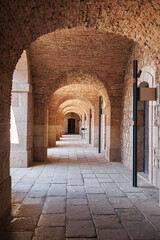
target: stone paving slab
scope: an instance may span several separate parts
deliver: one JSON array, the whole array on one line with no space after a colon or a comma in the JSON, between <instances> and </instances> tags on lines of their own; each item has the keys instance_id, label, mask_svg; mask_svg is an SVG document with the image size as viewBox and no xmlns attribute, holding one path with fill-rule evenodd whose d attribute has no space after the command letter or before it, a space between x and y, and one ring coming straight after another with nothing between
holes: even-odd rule
<instances>
[{"instance_id":1,"label":"stone paving slab","mask_svg":"<svg viewBox=\"0 0 160 240\"><path fill-rule=\"evenodd\" d=\"M35 228L37 224L38 218L34 217L13 217L9 223L6 227L6 230L14 232L29 232L27 231L31 232L34 231Z\"/></svg>"},{"instance_id":2,"label":"stone paving slab","mask_svg":"<svg viewBox=\"0 0 160 240\"><path fill-rule=\"evenodd\" d=\"M123 222L123 220L132 221L142 221L144 220L144 216L135 208L131 208L127 209L117 209L115 210L117 214Z\"/></svg>"},{"instance_id":3,"label":"stone paving slab","mask_svg":"<svg viewBox=\"0 0 160 240\"><path fill-rule=\"evenodd\" d=\"M47 195L50 196L63 196L64 195L65 197L66 193L66 185L64 184L51 184L51 185L48 191Z\"/></svg>"},{"instance_id":4,"label":"stone paving slab","mask_svg":"<svg viewBox=\"0 0 160 240\"><path fill-rule=\"evenodd\" d=\"M50 203L46 204L45 203L42 213L51 214L58 214L65 213L65 205L62 203L51 203L49 204Z\"/></svg>"},{"instance_id":5,"label":"stone paving slab","mask_svg":"<svg viewBox=\"0 0 160 240\"><path fill-rule=\"evenodd\" d=\"M23 204L43 204L45 199L43 198L35 198L29 197L31 198L27 197L26 197L23 202Z\"/></svg>"},{"instance_id":6,"label":"stone paving slab","mask_svg":"<svg viewBox=\"0 0 160 240\"><path fill-rule=\"evenodd\" d=\"M38 225L39 226L48 226L52 227L50 226L58 227L65 226L65 214L42 214L39 220Z\"/></svg>"},{"instance_id":7,"label":"stone paving slab","mask_svg":"<svg viewBox=\"0 0 160 240\"><path fill-rule=\"evenodd\" d=\"M1 239L4 240L23 240L21 239L26 240L31 240L31 239L33 232L0 232Z\"/></svg>"},{"instance_id":8,"label":"stone paving slab","mask_svg":"<svg viewBox=\"0 0 160 240\"><path fill-rule=\"evenodd\" d=\"M127 183L128 181L122 174L118 173L112 174L114 173L110 173L109 175L111 178L111 180L112 178L114 182L117 183Z\"/></svg>"},{"instance_id":9,"label":"stone paving slab","mask_svg":"<svg viewBox=\"0 0 160 240\"><path fill-rule=\"evenodd\" d=\"M115 214L114 208L112 206L107 198L105 194L88 194L87 196L89 201L89 205L91 209L93 215L108 214Z\"/></svg>"},{"instance_id":10,"label":"stone paving slab","mask_svg":"<svg viewBox=\"0 0 160 240\"><path fill-rule=\"evenodd\" d=\"M18 183L13 189L12 191L15 192L28 192L31 188L33 184L32 183L28 184L22 184Z\"/></svg>"},{"instance_id":11,"label":"stone paving slab","mask_svg":"<svg viewBox=\"0 0 160 240\"><path fill-rule=\"evenodd\" d=\"M70 220L72 221L68 221L66 227L66 236L69 237L95 237L96 235L95 229L92 221L90 220Z\"/></svg>"},{"instance_id":12,"label":"stone paving slab","mask_svg":"<svg viewBox=\"0 0 160 240\"><path fill-rule=\"evenodd\" d=\"M94 221L97 229L109 228L110 229L119 228L123 228L123 224L122 226L120 219L115 215L95 215L94 217Z\"/></svg>"},{"instance_id":13,"label":"stone paving slab","mask_svg":"<svg viewBox=\"0 0 160 240\"><path fill-rule=\"evenodd\" d=\"M32 240L46 240L44 239L51 240L65 240L65 228L63 227L48 227L44 226L46 227L37 227L36 229L33 237Z\"/></svg>"},{"instance_id":14,"label":"stone paving slab","mask_svg":"<svg viewBox=\"0 0 160 240\"><path fill-rule=\"evenodd\" d=\"M41 214L43 206L42 204L24 204L20 205L20 206L15 213L14 216L20 217L24 217L37 216Z\"/></svg>"},{"instance_id":15,"label":"stone paving slab","mask_svg":"<svg viewBox=\"0 0 160 240\"><path fill-rule=\"evenodd\" d=\"M132 179L132 171L128 169L120 163L110 163L105 160L105 154L97 154L97 149L93 148L78 136L65 136L58 143L58 147L48 149L48 162L38 164L34 163L33 167L20 169L11 169L13 185L12 200L12 216L5 228L0 234L0 240L37 240L106 240L156 240L160 239L160 208L157 203L158 195L158 190L147 182L140 176L138 176L138 182L141 186L137 188L133 188L131 183Z\"/></svg>"},{"instance_id":16,"label":"stone paving slab","mask_svg":"<svg viewBox=\"0 0 160 240\"><path fill-rule=\"evenodd\" d=\"M87 197L85 200L85 198L79 199L73 199L69 198L68 200L67 198L67 205L88 205Z\"/></svg>"},{"instance_id":17,"label":"stone paving slab","mask_svg":"<svg viewBox=\"0 0 160 240\"><path fill-rule=\"evenodd\" d=\"M66 238L66 240L97 240L97 238Z\"/></svg>"},{"instance_id":18,"label":"stone paving slab","mask_svg":"<svg viewBox=\"0 0 160 240\"><path fill-rule=\"evenodd\" d=\"M124 229L100 229L99 232L99 240L130 240L130 238L126 230Z\"/></svg>"},{"instance_id":19,"label":"stone paving slab","mask_svg":"<svg viewBox=\"0 0 160 240\"><path fill-rule=\"evenodd\" d=\"M12 192L12 203L21 203L27 194L28 193L20 192Z\"/></svg>"},{"instance_id":20,"label":"stone paving slab","mask_svg":"<svg viewBox=\"0 0 160 240\"><path fill-rule=\"evenodd\" d=\"M27 195L28 198L42 198L46 197L47 193L47 190L41 190L37 191L31 190Z\"/></svg>"},{"instance_id":21,"label":"stone paving slab","mask_svg":"<svg viewBox=\"0 0 160 240\"><path fill-rule=\"evenodd\" d=\"M127 195L121 190L120 189L117 185L116 183L102 183L103 188L105 192L107 195L107 196L112 197L122 197Z\"/></svg>"},{"instance_id":22,"label":"stone paving slab","mask_svg":"<svg viewBox=\"0 0 160 240\"><path fill-rule=\"evenodd\" d=\"M141 202L145 202L150 200L150 197L146 195L143 193L127 193L127 195L134 203Z\"/></svg>"},{"instance_id":23,"label":"stone paving slab","mask_svg":"<svg viewBox=\"0 0 160 240\"><path fill-rule=\"evenodd\" d=\"M118 208L122 209L123 208L135 208L135 207L132 201L131 201L126 197L109 197L109 199L113 207L117 209Z\"/></svg>"},{"instance_id":24,"label":"stone paving slab","mask_svg":"<svg viewBox=\"0 0 160 240\"><path fill-rule=\"evenodd\" d=\"M142 221L123 221L123 223L125 227L129 233L132 239L135 240L139 239L144 240L144 239L146 240L150 239L148 240L158 240L157 236L158 236L154 229L149 223L144 220Z\"/></svg>"},{"instance_id":25,"label":"stone paving slab","mask_svg":"<svg viewBox=\"0 0 160 240\"><path fill-rule=\"evenodd\" d=\"M88 206L84 205L70 205L66 207L68 208L67 209L66 216L68 220L74 219L77 220L84 220L91 219L91 216L90 211Z\"/></svg>"}]
</instances>

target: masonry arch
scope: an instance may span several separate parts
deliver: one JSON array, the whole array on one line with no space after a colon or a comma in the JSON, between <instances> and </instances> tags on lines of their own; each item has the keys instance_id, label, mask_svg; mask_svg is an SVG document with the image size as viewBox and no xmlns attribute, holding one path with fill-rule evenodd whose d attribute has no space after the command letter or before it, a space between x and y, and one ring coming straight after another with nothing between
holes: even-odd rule
<instances>
[{"instance_id":1,"label":"masonry arch","mask_svg":"<svg viewBox=\"0 0 160 240\"><path fill-rule=\"evenodd\" d=\"M11 83L12 75L17 62L21 55L24 49L29 48L31 42L35 41L39 37L50 32L56 31L59 32L59 29L72 29L73 27L84 26L88 29L102 29L102 31L111 32L115 34L119 34L133 40L141 45L146 52L151 55L157 65L159 64L159 59L160 57L158 52L159 36L158 31L159 15L158 4L156 0L148 1L131 2L129 3L124 0L120 2L114 1L108 1L104 3L103 1L92 1L91 4L87 1L60 1L51 3L51 1L47 0L42 3L38 1L34 2L27 2L20 0L22 1L1 1L0 6L3 10L1 13L1 18L2 22L1 27L1 57L0 61L1 65L0 73L2 81L0 82L1 96L2 99L1 104L1 118L0 116L1 130L6 139L1 147L1 155L6 157L1 161L2 169L4 170L4 166L9 166L9 119L10 105ZM34 103L35 111L35 115L39 115L42 114L44 118L39 121L35 116L34 119L35 124L34 131L39 125L43 133L47 128L47 105L43 99L41 103L37 102ZM120 84L119 79L124 79L124 74L119 74L119 77L116 76L116 81L110 90L111 95L113 88L116 89L110 99L112 103L117 96L123 96L120 87L122 91L123 85ZM10 189L10 179L8 171L3 171L4 173L1 182ZM9 200L3 198L2 202L7 203L1 208L5 210L0 214L2 215L8 211L10 203L8 205ZM44 158L45 160L45 150L43 155L37 152L37 159ZM113 79L110 74L104 74L104 80L108 75L113 84ZM113 123L118 129L117 123L120 119L118 119ZM42 141L46 148L46 141L42 136ZM113 104L111 110L116 110L116 106ZM148 24L148 29L145 25L146 19ZM115 129L113 135L116 135L117 129ZM155 30L156 34L152 34L153 29ZM41 150L42 146L36 146ZM125 65L127 63L128 57L124 64ZM121 113L117 111L117 116ZM130 16L132 16L132 21L130 20ZM52 72L52 69L46 69ZM124 73L125 69L121 68ZM5 30L9 28L9 32ZM61 48L65 49L65 45ZM115 92L120 94L115 95ZM33 97L36 98L37 94Z\"/></svg>"},{"instance_id":2,"label":"masonry arch","mask_svg":"<svg viewBox=\"0 0 160 240\"><path fill-rule=\"evenodd\" d=\"M52 103L56 103L55 102L55 98L52 98L49 109L49 133L48 135L50 139L49 140L49 145L50 147L54 147L56 143L56 140L59 140L61 136L64 132L64 120L66 113L73 112L75 112L79 114L80 115L84 115L85 113L88 117L89 106L90 107L93 109L93 107L90 101L85 97L79 97L78 94L75 98L75 95L66 95L64 89L62 88L63 91L59 90L57 90L58 93L62 92L62 98L58 99L57 98L57 93L56 95L56 99L57 99L56 105L54 104L52 108ZM84 125L84 120L82 117L81 126ZM56 129L55 131L53 131L53 128ZM56 135L55 137L55 133L56 130ZM87 120L88 122L88 118L87 116ZM74 91L76 92L75 88ZM71 88L66 88L69 89ZM54 120L57 119L56 121ZM51 144L52 141L52 146Z\"/></svg>"},{"instance_id":3,"label":"masonry arch","mask_svg":"<svg viewBox=\"0 0 160 240\"><path fill-rule=\"evenodd\" d=\"M15 1L10 9L10 13L7 19L5 18L9 3L3 2L0 7L4 9L3 13L1 13L1 18L3 23L2 28L2 49L4 49L2 59L4 70L8 65L6 60L6 55L9 56L7 52L8 46L11 46L14 51L13 59L8 58L13 71L14 67L24 48L28 48L30 43L34 41L39 37L50 32L60 29L68 28L68 29L79 26L84 26L88 28L92 28L103 29L107 31L122 35L132 39L137 42L151 53L157 62L157 58L158 48L156 46L157 51L154 53L154 45L158 46L158 36L157 38L150 34L150 38L147 38L147 34L151 33L152 28L158 29L159 15L158 8L158 4L156 0L149 2L139 1L138 4L135 2L128 4L123 0L120 3L111 1L107 2L97 2L96 0L91 2L85 1L71 2L73 1L60 1L52 3L48 0L43 3L38 1L34 2L30 5L23 1ZM148 27L147 32L143 23L143 16L146 16ZM4 29L10 29L10 38ZM127 24L126 28L126 22L130 22L130 16L132 16L132 24ZM14 30L18 25L18 37ZM31 16L34 16L32 21L27 21ZM20 7L22 14L15 14L18 12ZM134 14L136 11L142 14ZM40 25L38 21L34 19L39 19ZM75 18L75 10L77 16ZM86 21L86 19L90 19L90 21Z\"/></svg>"},{"instance_id":4,"label":"masonry arch","mask_svg":"<svg viewBox=\"0 0 160 240\"><path fill-rule=\"evenodd\" d=\"M156 103L155 101L141 101L143 102L138 101L138 109L139 107L138 114L139 123L138 132L138 141L140 141L139 148L138 146L139 159L143 159L143 168L141 168L142 173L143 171L148 175L148 179L156 185L158 185L159 179L159 172L157 171L157 167L156 167L158 162L157 158L153 157L157 147L155 142L158 142L156 131L157 133L157 128L155 125L153 117L154 115ZM142 68L142 72L140 77L138 81L138 87L144 87L144 88L148 87L152 88L157 86L156 81L156 76L154 68L150 66L146 66Z\"/></svg>"},{"instance_id":5,"label":"masonry arch","mask_svg":"<svg viewBox=\"0 0 160 240\"><path fill-rule=\"evenodd\" d=\"M110 107L108 107L110 104L108 95L106 90L103 84L96 76L92 76L88 74L81 72L71 72L67 74L66 80L62 78L59 82L60 88L54 91L53 95L50 99L50 108L49 106L50 112L54 113L58 110L57 116L61 116L62 111L59 110L64 107L65 109L67 104L67 110L72 111L76 107L80 109L83 105L85 109L82 114L82 126L86 127L85 136L86 140L89 140L89 112L91 108L92 114L91 125L93 126L91 135L92 137L92 145L96 147L98 146L98 126L99 122L98 117L98 101L99 95L103 95L103 100L105 103L105 108L107 105L106 111L108 111L108 115L110 115ZM56 138L59 139L62 132L62 127ZM52 139L52 143L56 144ZM108 125L110 124L108 120ZM61 126L63 125L61 122Z\"/></svg>"},{"instance_id":6,"label":"masonry arch","mask_svg":"<svg viewBox=\"0 0 160 240\"><path fill-rule=\"evenodd\" d=\"M28 52L24 51L22 55L17 64L13 74L12 92L11 105L11 120L10 139L11 143L10 154L10 163L11 167L27 167L31 164L32 160L32 145L33 143L32 124L33 119L32 118L33 113L32 112L32 90L30 78L30 72L28 58Z\"/></svg>"},{"instance_id":7,"label":"masonry arch","mask_svg":"<svg viewBox=\"0 0 160 240\"><path fill-rule=\"evenodd\" d=\"M70 113L65 114L64 119L64 134L70 133L79 134L80 132L80 117L77 113L73 112L68 112ZM70 120L73 119L72 121Z\"/></svg>"}]
</instances>

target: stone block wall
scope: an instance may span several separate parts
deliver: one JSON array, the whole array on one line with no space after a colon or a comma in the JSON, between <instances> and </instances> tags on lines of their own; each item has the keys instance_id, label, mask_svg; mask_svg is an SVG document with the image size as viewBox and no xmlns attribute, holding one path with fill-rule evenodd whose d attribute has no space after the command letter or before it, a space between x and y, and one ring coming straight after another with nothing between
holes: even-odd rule
<instances>
[{"instance_id":1,"label":"stone block wall","mask_svg":"<svg viewBox=\"0 0 160 240\"><path fill-rule=\"evenodd\" d=\"M23 92L19 90L20 91L16 92L12 91L12 101L11 105L13 118L14 118L17 132L17 142L12 141L12 135L11 138L11 144L10 161L11 167L28 167L32 162L32 110L32 95L24 89ZM28 86L25 87L28 88ZM11 130L12 132L12 127Z\"/></svg>"},{"instance_id":2,"label":"stone block wall","mask_svg":"<svg viewBox=\"0 0 160 240\"><path fill-rule=\"evenodd\" d=\"M0 151L0 185L1 205L0 217L9 209L10 201L9 155L10 141L9 131L10 121L10 104L12 75L16 64L21 54L23 49L27 49L37 38L43 35L44 40L50 43L45 47L43 40L40 46L36 43L33 47L31 55L34 55L36 60L36 50L34 51L35 46L39 47L37 60L38 64L33 60L32 73L34 77L35 98L49 97L48 91L52 92L53 83L59 83L59 79L68 72L73 70L86 68L84 72L93 73L101 79L110 95L112 96L119 91L119 97L122 96L123 82L123 74L130 49L128 39L132 39L144 47L153 58L159 68L159 61L160 57L159 50L159 5L158 1L98 1L93 0L91 5L86 1L56 1L52 5L50 0L42 1L22 1L0 1L1 17L1 30L0 87L0 134L1 138ZM131 146L132 140L131 119L132 111L131 90L130 83L128 83L125 92L122 126L122 154L125 164L131 166L131 161L132 153ZM160 147L159 134L159 118L160 113L159 104L151 105L153 119L152 130L154 137L151 144L153 147L150 155L154 155L152 163L156 173L159 165L159 151ZM39 138L38 143L42 136L42 132L47 131L47 124L39 122L36 118L34 130L36 134L35 137ZM74 36L78 26L85 28L87 33L83 40L80 31L75 39ZM136 56L139 60L142 66L146 65L148 60L145 56L136 52ZM55 36L51 36L51 40L43 34L56 31ZM53 62L58 66L59 70L48 67L48 60L53 67ZM131 68L129 63L126 75L130 78ZM47 146L45 138L41 147ZM111 132L110 125L107 125L107 132ZM35 145L35 151L39 150L40 145ZM118 45L107 44L110 37L110 43L118 43ZM41 60L39 52L43 51L43 57ZM70 43L66 46L66 39L70 39ZM47 69L48 76L46 78L46 72L42 69ZM74 31L69 35L72 27ZM127 53L125 58L125 51L128 47ZM50 47L52 41L55 45ZM48 58L48 53L53 57ZM89 27L90 29L91 34L88 34ZM156 81L158 75L156 70ZM63 33L58 29L63 29ZM148 64L153 64L149 60ZM80 49L81 43L83 47ZM113 60L113 55L116 56ZM39 65L39 70L36 66ZM119 61L119 54L121 58ZM55 79L52 79L54 75ZM45 52L46 58L44 56Z\"/></svg>"},{"instance_id":3,"label":"stone block wall","mask_svg":"<svg viewBox=\"0 0 160 240\"><path fill-rule=\"evenodd\" d=\"M40 102L34 102L34 117L33 136L33 157L34 161L41 162L46 161L47 157L48 138L48 111L47 107L44 103Z\"/></svg>"},{"instance_id":4,"label":"stone block wall","mask_svg":"<svg viewBox=\"0 0 160 240\"><path fill-rule=\"evenodd\" d=\"M10 125L10 103L11 95L10 97L11 87L11 80L12 76L6 73L0 68L0 137L0 188L0 220L4 220L10 214L11 194L11 187L10 166L9 159L10 153L10 131L9 133Z\"/></svg>"},{"instance_id":5,"label":"stone block wall","mask_svg":"<svg viewBox=\"0 0 160 240\"><path fill-rule=\"evenodd\" d=\"M138 44L135 44L132 54L128 63L127 69L125 75L125 84L123 102L122 120L121 127L121 158L123 163L132 170L132 164L133 154L132 150L133 144L133 128L132 124L133 110L133 95L132 91L133 91L132 85L133 85L132 81L133 77L133 59L138 59L138 68L142 70L141 76L138 80L138 86L144 81L148 83L149 87L158 87L160 80L160 74L153 60L149 58L148 54L144 52L144 50L140 48ZM149 176L149 180L155 185L159 188L159 174L160 156L159 152L160 146L160 123L159 118L160 120L159 92L157 92L157 101L149 102ZM139 124L138 129L138 164L139 170L142 170L142 166L140 166L141 157L143 158L141 149L143 148L142 143L143 145L143 128ZM138 103L138 113L140 117L142 109L140 103Z\"/></svg>"},{"instance_id":6,"label":"stone block wall","mask_svg":"<svg viewBox=\"0 0 160 240\"><path fill-rule=\"evenodd\" d=\"M32 89L30 75L29 63L26 51L24 51L16 66L13 76L12 92L11 109L11 144L10 161L11 167L28 167L32 162L32 158L33 136L33 108Z\"/></svg>"}]
</instances>

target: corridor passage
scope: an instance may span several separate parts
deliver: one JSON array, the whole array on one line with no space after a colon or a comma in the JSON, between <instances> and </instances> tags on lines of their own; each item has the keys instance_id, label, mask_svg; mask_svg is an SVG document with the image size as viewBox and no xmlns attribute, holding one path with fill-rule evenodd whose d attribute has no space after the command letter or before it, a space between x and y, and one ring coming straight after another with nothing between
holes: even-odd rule
<instances>
[{"instance_id":1,"label":"corridor passage","mask_svg":"<svg viewBox=\"0 0 160 240\"><path fill-rule=\"evenodd\" d=\"M3 240L63 240L94 240L98 239L103 240L124 240L133 239L135 240L160 239L160 209L158 205L158 190L150 185L139 176L138 181L140 187L136 188L131 188L132 172L119 163L112 163L106 162L104 154L98 154L96 148L91 148L85 139L83 141L79 135L64 135L54 148L48 149L48 162L39 164L28 168L15 168L11 169L12 183L12 216L10 221L5 228L5 232L1 232L0 239Z\"/></svg>"}]
</instances>

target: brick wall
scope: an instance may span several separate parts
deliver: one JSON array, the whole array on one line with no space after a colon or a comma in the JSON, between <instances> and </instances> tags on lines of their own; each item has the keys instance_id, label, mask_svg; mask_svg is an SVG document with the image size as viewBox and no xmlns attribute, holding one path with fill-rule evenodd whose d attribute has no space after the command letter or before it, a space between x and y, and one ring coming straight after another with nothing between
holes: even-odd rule
<instances>
[{"instance_id":1,"label":"brick wall","mask_svg":"<svg viewBox=\"0 0 160 240\"><path fill-rule=\"evenodd\" d=\"M0 1L1 30L0 67L0 127L1 140L0 149L1 154L0 163L1 167L0 180L0 192L2 197L0 204L4 210L0 212L0 218L9 209L10 203L9 151L10 145L9 127L10 121L11 87L12 75L16 65L24 49L29 48L31 43L41 36L48 33L57 30L51 37L44 36L30 47L32 64L31 70L34 86L34 98L38 100L42 100L43 110L38 106L39 102L35 102L35 113L43 112L43 125L40 118L34 119L36 125L34 129L36 136L40 133L36 126L41 125L42 129L46 132L46 125L47 111L43 98L52 96L53 88L59 89L59 85L70 71L81 72L82 69L92 76L96 76L104 85L107 90L111 103L111 110L115 109L118 117L120 114L119 110L121 105L116 109L117 103L121 102L120 100L116 101L116 98L120 99L123 94L123 86L124 73L132 45L131 39L140 44L146 54L152 58L159 69L159 51L159 4L157 0L149 1L137 0L139 1L128 1L124 0L118 1L80 1L55 0L54 2L49 0L43 1L38 0L34 1L14 0L16 1ZM159 106L155 106L155 126L158 127L159 121ZM120 119L112 115L110 121L117 119L114 127L118 126ZM125 143L127 155L131 156L127 140ZM77 38L75 35L75 31L74 27L83 28L82 32L77 31ZM154 156L158 160L158 147L156 145ZM126 128L126 139L129 140L128 135L129 127ZM43 146L46 146L46 140L42 138ZM66 43L68 39L72 40L67 44L68 48L66 50ZM60 67L53 69L49 67L54 65ZM127 115L122 119L127 123ZM48 59L48 53L52 53L50 59ZM45 41L48 41L48 46L45 45ZM38 42L40 47L36 49ZM52 50L48 47L52 44ZM42 59L40 53L45 56ZM109 126L107 131L111 132ZM115 132L119 133L116 127ZM40 69L46 70L41 72ZM71 56L74 52L74 57ZM125 104L126 109L128 104Z\"/></svg>"}]
</instances>

